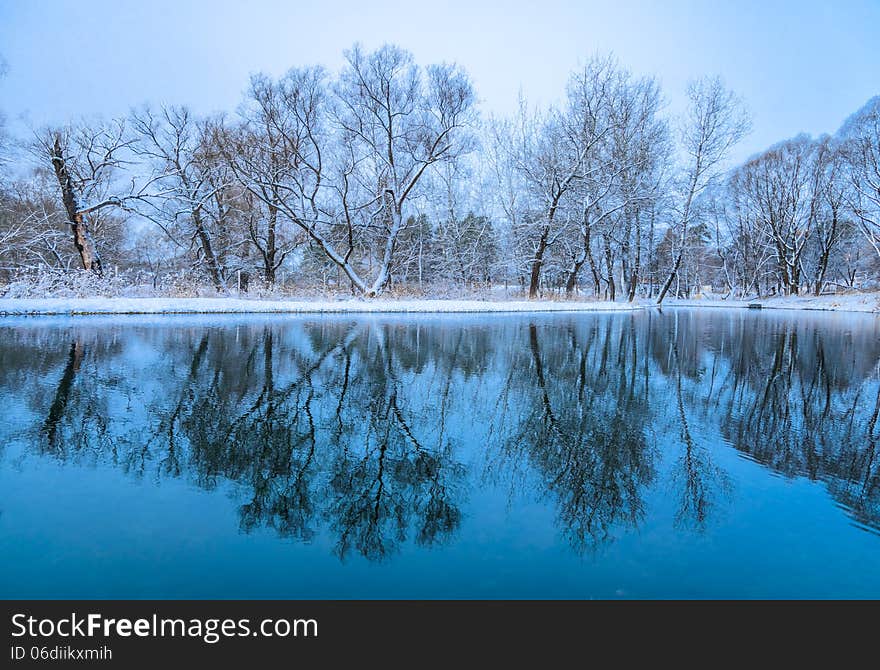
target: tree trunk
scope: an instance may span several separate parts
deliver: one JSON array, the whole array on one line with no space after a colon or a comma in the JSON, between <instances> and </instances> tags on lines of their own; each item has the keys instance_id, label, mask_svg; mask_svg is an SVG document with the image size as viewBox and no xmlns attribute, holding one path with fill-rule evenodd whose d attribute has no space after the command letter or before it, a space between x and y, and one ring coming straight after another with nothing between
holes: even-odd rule
<instances>
[{"instance_id":1,"label":"tree trunk","mask_svg":"<svg viewBox=\"0 0 880 670\"><path fill-rule=\"evenodd\" d=\"M774 242L778 263L777 262L781 283L784 291L787 292L792 284L788 270L787 258L785 253L785 249L783 243L778 234L774 233Z\"/></svg>"},{"instance_id":2,"label":"tree trunk","mask_svg":"<svg viewBox=\"0 0 880 670\"><path fill-rule=\"evenodd\" d=\"M657 303L658 305L662 303L673 282L676 278L682 261L684 249L682 245L677 255L672 269L658 296Z\"/></svg>"},{"instance_id":3,"label":"tree trunk","mask_svg":"<svg viewBox=\"0 0 880 670\"><path fill-rule=\"evenodd\" d=\"M566 294L571 295L576 288L579 272L585 261L584 259L574 261L572 266L569 272L565 288Z\"/></svg>"},{"instance_id":4,"label":"tree trunk","mask_svg":"<svg viewBox=\"0 0 880 670\"><path fill-rule=\"evenodd\" d=\"M364 292L366 297L377 297L389 281L389 273L397 238L404 226L404 222L401 207L401 203L395 202L395 194L386 190L384 198L390 221L389 233L385 245L379 271L371 287Z\"/></svg>"},{"instance_id":5,"label":"tree trunk","mask_svg":"<svg viewBox=\"0 0 880 670\"><path fill-rule=\"evenodd\" d=\"M594 285L594 293L597 300L601 292L601 277L591 252L591 226L587 225L584 230L584 251L586 258L589 263Z\"/></svg>"},{"instance_id":6,"label":"tree trunk","mask_svg":"<svg viewBox=\"0 0 880 670\"><path fill-rule=\"evenodd\" d=\"M267 236L266 251L264 255L264 277L267 284L271 286L275 284L276 278L276 267L277 245L276 238L277 216L278 209L273 205L269 205L268 211L269 211Z\"/></svg>"},{"instance_id":7,"label":"tree trunk","mask_svg":"<svg viewBox=\"0 0 880 670\"><path fill-rule=\"evenodd\" d=\"M603 239L606 267L608 274L609 299L613 302L616 298L616 288L613 270L613 258L610 243L607 235L603 235Z\"/></svg>"},{"instance_id":8,"label":"tree trunk","mask_svg":"<svg viewBox=\"0 0 880 670\"><path fill-rule=\"evenodd\" d=\"M831 245L826 245L819 260L819 270L817 274L815 286L815 296L820 296L825 282L825 278L827 271L827 267L831 250Z\"/></svg>"},{"instance_id":9,"label":"tree trunk","mask_svg":"<svg viewBox=\"0 0 880 670\"><path fill-rule=\"evenodd\" d=\"M56 135L52 151L51 157L55 173L61 189L63 202L68 221L72 232L74 245L79 255L84 270L93 272L99 276L103 276L102 263L84 216L79 210L76 193L63 154L60 135Z\"/></svg>"},{"instance_id":10,"label":"tree trunk","mask_svg":"<svg viewBox=\"0 0 880 670\"><path fill-rule=\"evenodd\" d=\"M633 302L636 295L640 277L641 267L641 226L640 219L637 218L636 225L635 256L632 271L630 277L630 281L628 293L628 301Z\"/></svg>"},{"instance_id":11,"label":"tree trunk","mask_svg":"<svg viewBox=\"0 0 880 670\"><path fill-rule=\"evenodd\" d=\"M690 185L681 220L682 232L679 251L671 271L658 297L656 304L661 304L677 275L680 268L688 238L691 205L697 191L698 176L700 173L700 168L702 159L702 155L698 154L696 158L696 165L690 181ZM652 224L652 235L653 233L653 222Z\"/></svg>"},{"instance_id":12,"label":"tree trunk","mask_svg":"<svg viewBox=\"0 0 880 670\"><path fill-rule=\"evenodd\" d=\"M98 253L93 239L85 221L83 215L77 215L71 223L71 227L73 235L74 245L81 258L82 265L85 270L92 271L99 276L103 276L103 271L101 259Z\"/></svg>"},{"instance_id":13,"label":"tree trunk","mask_svg":"<svg viewBox=\"0 0 880 670\"><path fill-rule=\"evenodd\" d=\"M545 226L542 233L536 253L531 266L529 290L529 298L533 299L537 297L538 293L541 269L543 264L543 258L547 245L547 239L549 235L549 226Z\"/></svg>"},{"instance_id":14,"label":"tree trunk","mask_svg":"<svg viewBox=\"0 0 880 670\"><path fill-rule=\"evenodd\" d=\"M225 288L217 257L213 248L210 235L204 226L200 210L196 208L192 213L192 217L203 252L205 256L205 262L213 284L216 290L221 291Z\"/></svg>"},{"instance_id":15,"label":"tree trunk","mask_svg":"<svg viewBox=\"0 0 880 670\"><path fill-rule=\"evenodd\" d=\"M800 273L797 264L794 264L789 274L790 280L787 289L787 294L795 296L799 294L800 278Z\"/></svg>"}]
</instances>

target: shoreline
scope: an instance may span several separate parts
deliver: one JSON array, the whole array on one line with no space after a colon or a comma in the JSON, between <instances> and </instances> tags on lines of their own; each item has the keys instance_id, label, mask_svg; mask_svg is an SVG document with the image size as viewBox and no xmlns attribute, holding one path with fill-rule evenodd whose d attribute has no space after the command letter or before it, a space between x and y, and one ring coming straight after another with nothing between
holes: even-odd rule
<instances>
[{"instance_id":1,"label":"shoreline","mask_svg":"<svg viewBox=\"0 0 880 670\"><path fill-rule=\"evenodd\" d=\"M444 314L592 312L631 312L647 308L650 304L638 303L508 300L498 301L436 299L402 300L256 300L236 298L118 298L22 299L0 298L0 316L60 316L126 314L132 315L195 314L338 314L403 313Z\"/></svg>"},{"instance_id":2,"label":"shoreline","mask_svg":"<svg viewBox=\"0 0 880 670\"><path fill-rule=\"evenodd\" d=\"M750 304L756 303L761 305L759 310L773 310L835 312L872 314L880 316L880 293L861 293L857 294L832 295L758 298L751 300L691 299L674 299L664 302L663 306L694 308L718 308L749 309Z\"/></svg>"},{"instance_id":3,"label":"shoreline","mask_svg":"<svg viewBox=\"0 0 880 670\"><path fill-rule=\"evenodd\" d=\"M589 313L632 312L658 307L653 300L642 300L631 303L600 301L568 301L417 299L268 300L233 298L0 298L0 317L43 316L128 315L213 314L467 314L494 313ZM750 303L761 303L761 309L861 313L880 315L880 294L856 294L837 296L774 298L750 301L707 299L693 300L671 299L659 307L698 309L706 308L748 309Z\"/></svg>"}]
</instances>

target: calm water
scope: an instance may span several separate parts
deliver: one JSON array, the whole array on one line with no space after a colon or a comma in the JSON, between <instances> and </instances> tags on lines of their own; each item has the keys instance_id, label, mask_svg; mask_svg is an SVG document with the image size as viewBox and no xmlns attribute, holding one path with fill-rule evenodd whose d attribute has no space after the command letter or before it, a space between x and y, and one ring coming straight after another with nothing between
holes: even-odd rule
<instances>
[{"instance_id":1,"label":"calm water","mask_svg":"<svg viewBox=\"0 0 880 670\"><path fill-rule=\"evenodd\" d=\"M721 310L668 310L630 314L403 317L106 317L3 319L0 327L0 597L70 597L501 598L880 597L880 318L864 315L817 315Z\"/></svg>"}]
</instances>

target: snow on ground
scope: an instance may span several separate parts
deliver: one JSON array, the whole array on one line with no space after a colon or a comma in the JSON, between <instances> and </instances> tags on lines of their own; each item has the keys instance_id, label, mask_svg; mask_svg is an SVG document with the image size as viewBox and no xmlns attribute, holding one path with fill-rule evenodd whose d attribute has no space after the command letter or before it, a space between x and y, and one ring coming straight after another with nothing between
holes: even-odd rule
<instances>
[{"instance_id":1,"label":"snow on ground","mask_svg":"<svg viewBox=\"0 0 880 670\"><path fill-rule=\"evenodd\" d=\"M593 301L464 300L434 299L410 300L406 299L268 300L233 298L99 298L0 298L0 316L107 314L200 314L223 313L237 314L256 313L450 313L583 312L631 311L653 307L654 301L643 300L634 303ZM757 299L751 301L708 298L691 300L670 299L664 302L664 307L712 307L745 308L752 302L758 302L766 309L786 309L880 313L880 293Z\"/></svg>"},{"instance_id":2,"label":"snow on ground","mask_svg":"<svg viewBox=\"0 0 880 670\"><path fill-rule=\"evenodd\" d=\"M629 311L646 307L641 303L554 301L531 301L427 300L363 300L349 299L332 301L310 300L252 300L236 298L94 298L34 299L1 298L0 303L0 315L64 315L87 314L189 314L212 313L466 313L493 312L570 312Z\"/></svg>"},{"instance_id":3,"label":"snow on ground","mask_svg":"<svg viewBox=\"0 0 880 670\"><path fill-rule=\"evenodd\" d=\"M709 298L694 300L666 300L663 305L697 307L730 307L745 308L752 303L758 303L765 309L783 309L880 313L880 293L872 293L843 294L835 295L775 297L769 298L756 298L752 300L725 300L713 298Z\"/></svg>"}]
</instances>

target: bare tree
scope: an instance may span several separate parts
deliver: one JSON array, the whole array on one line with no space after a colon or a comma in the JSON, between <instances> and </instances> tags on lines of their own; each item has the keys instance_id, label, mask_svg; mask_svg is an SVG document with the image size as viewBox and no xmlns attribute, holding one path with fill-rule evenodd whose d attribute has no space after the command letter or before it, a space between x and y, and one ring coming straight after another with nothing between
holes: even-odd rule
<instances>
[{"instance_id":1,"label":"bare tree","mask_svg":"<svg viewBox=\"0 0 880 670\"><path fill-rule=\"evenodd\" d=\"M880 257L880 95L869 101L866 105L848 120L841 131L845 143L844 150L849 165L852 190L849 200L850 206L856 217L861 231L876 252Z\"/></svg>"},{"instance_id":2,"label":"bare tree","mask_svg":"<svg viewBox=\"0 0 880 670\"><path fill-rule=\"evenodd\" d=\"M426 172L432 165L454 160L471 148L468 131L475 121L475 95L467 75L460 68L446 64L429 66L423 71L414 64L411 54L389 44L372 53L366 53L357 45L346 54L347 64L335 88L334 120L348 149L343 169L347 181L355 183L361 201L354 212L347 197L341 202L346 223L358 215L368 217L365 226L378 232L379 253L372 281L365 291L367 295L377 295L386 284L397 240L407 221L410 204L419 197Z\"/></svg>"},{"instance_id":3,"label":"bare tree","mask_svg":"<svg viewBox=\"0 0 880 670\"><path fill-rule=\"evenodd\" d=\"M600 151L595 152L584 178L578 185L579 211L575 218L579 224L578 236L582 244L569 269L566 289L569 294L576 285L578 272L585 262L589 263L596 294L600 291L601 280L605 282L609 299L616 298L617 283L614 275L620 272L620 286L629 301L634 300L642 274L643 264L643 247L664 186L664 163L668 158L668 132L666 124L660 117L660 91L655 80L648 78L633 78L627 70L617 69L609 81L579 78L580 98L602 95L602 86L609 98L608 111L610 132ZM604 258L605 272L594 257L592 246L597 240L600 244L599 257Z\"/></svg>"},{"instance_id":4,"label":"bare tree","mask_svg":"<svg viewBox=\"0 0 880 670\"><path fill-rule=\"evenodd\" d=\"M845 158L838 140L825 135L815 140L802 135L781 143L754 157L733 171L725 183L708 194L707 215L713 222L716 251L721 260L721 268L730 289L744 295L761 292L761 286L795 295L804 285L818 295L835 275L848 277L849 251L845 248L855 232L846 206L851 190L847 179ZM850 286L853 280L844 278Z\"/></svg>"},{"instance_id":5,"label":"bare tree","mask_svg":"<svg viewBox=\"0 0 880 670\"><path fill-rule=\"evenodd\" d=\"M657 304L661 304L676 278L685 253L695 200L720 174L720 167L732 146L748 132L750 123L739 99L731 92L727 90L719 78L705 78L691 83L688 88L689 110L681 130L681 141L687 161L680 178L676 219L673 225L677 231L678 247L668 276L658 296Z\"/></svg>"},{"instance_id":6,"label":"bare tree","mask_svg":"<svg viewBox=\"0 0 880 670\"><path fill-rule=\"evenodd\" d=\"M847 231L845 208L848 190L844 174L845 167L843 154L838 143L828 136L824 136L815 143L813 171L811 189L810 219L809 227L812 231L813 239L812 281L814 295L820 295L825 285L830 261L840 241Z\"/></svg>"},{"instance_id":7,"label":"bare tree","mask_svg":"<svg viewBox=\"0 0 880 670\"><path fill-rule=\"evenodd\" d=\"M576 290L582 268L588 264L597 295L604 281L609 297L614 300L618 285L633 298L640 278L647 214L660 191L659 167L665 155L666 128L659 116L660 98L657 83L649 78L637 79L610 58L594 58L569 78L565 106L542 113L529 111L523 101L514 121L494 123L494 167L502 192L509 193L502 208L518 242L518 252L528 274L529 297L537 297L543 274L552 274L560 287L564 284L567 294Z\"/></svg>"},{"instance_id":8,"label":"bare tree","mask_svg":"<svg viewBox=\"0 0 880 670\"><path fill-rule=\"evenodd\" d=\"M612 60L596 58L570 77L565 107L544 112L530 111L525 101L521 99L519 112L513 123L495 124L495 142L503 148L499 153L510 165L498 174L515 175L523 195L520 200L521 211L516 217L527 253L529 298L537 298L549 251L572 229L575 202L580 204L582 213L598 205L598 200L609 192L606 184L600 184L593 192L593 201L582 199L593 184L580 188L585 180L598 176L607 160L602 150L611 130L609 109L612 83L616 73L616 65ZM575 274L585 259L573 260L569 275Z\"/></svg>"},{"instance_id":9,"label":"bare tree","mask_svg":"<svg viewBox=\"0 0 880 670\"><path fill-rule=\"evenodd\" d=\"M747 162L740 170L740 176L747 203L774 249L778 275L782 288L786 293L795 295L799 292L805 250L812 231L813 179L813 144L809 138L803 135L779 144Z\"/></svg>"},{"instance_id":10,"label":"bare tree","mask_svg":"<svg viewBox=\"0 0 880 670\"><path fill-rule=\"evenodd\" d=\"M56 178L61 200L72 235L74 246L80 258L83 269L102 275L103 271L100 255L93 238L90 224L99 211L108 207L122 207L126 201L136 196L133 186L125 195L119 181L120 171L128 163L124 155L133 143L127 135L125 121L117 120L109 123L78 124L56 129L48 129L36 135L33 151L43 163L51 166Z\"/></svg>"},{"instance_id":11,"label":"bare tree","mask_svg":"<svg viewBox=\"0 0 880 670\"><path fill-rule=\"evenodd\" d=\"M205 267L216 290L225 290L226 278L216 237L228 223L223 191L229 187L231 179L222 173L220 162L212 152L210 143L214 133L210 122L196 120L186 107L163 107L158 112L145 108L132 114L132 124L135 131L142 139L136 150L139 156L148 162L153 171L150 179L151 189L141 200L148 206L141 208L140 212L161 227L163 231L181 247L195 249L197 263Z\"/></svg>"},{"instance_id":12,"label":"bare tree","mask_svg":"<svg viewBox=\"0 0 880 670\"><path fill-rule=\"evenodd\" d=\"M524 194L520 201L526 209L517 215L517 221L521 226L520 233L527 248L528 278L528 294L530 298L537 298L548 251L563 237L568 222L564 210L567 200L574 196L576 182L584 177L587 155L594 143L583 144L579 135L560 110L551 110L545 114L530 112L523 100L515 123L496 126L496 141L507 149L506 156Z\"/></svg>"},{"instance_id":13,"label":"bare tree","mask_svg":"<svg viewBox=\"0 0 880 670\"><path fill-rule=\"evenodd\" d=\"M298 191L300 203L310 187L317 196L320 179L320 148L306 166L303 162L309 132L317 133L315 107L321 103L316 90L323 78L323 70L314 69L303 71L292 71L280 82L276 83L264 75L255 75L251 79L246 102L242 109L243 123L236 127L222 129L225 134L214 140L251 196L263 208L252 208L248 223L248 237L259 253L264 281L270 285L275 283L278 270L293 250L302 243L302 238L289 232L286 225L290 223L289 210ZM305 211L300 208L301 221L307 218ZM298 187L291 191L286 185L294 184Z\"/></svg>"},{"instance_id":14,"label":"bare tree","mask_svg":"<svg viewBox=\"0 0 880 670\"><path fill-rule=\"evenodd\" d=\"M252 127L268 128L270 143L250 151L240 144L226 149L226 156L241 181L257 198L279 211L307 234L312 244L345 273L355 291L366 296L376 296L387 286L398 237L412 216L411 203L421 195L425 173L437 163L453 160L469 148L467 131L474 121L474 93L466 74L457 67L442 64L419 69L408 52L389 45L367 54L358 45L346 53L347 66L333 83L321 68L294 69L274 85L259 78L252 98L256 109L246 121Z\"/></svg>"},{"instance_id":15,"label":"bare tree","mask_svg":"<svg viewBox=\"0 0 880 670\"><path fill-rule=\"evenodd\" d=\"M735 171L723 184L707 193L706 212L712 222L711 231L716 253L721 262L720 272L729 292L743 296L760 293L760 284L773 260L772 247L755 213L749 205L743 182L739 172Z\"/></svg>"}]
</instances>

